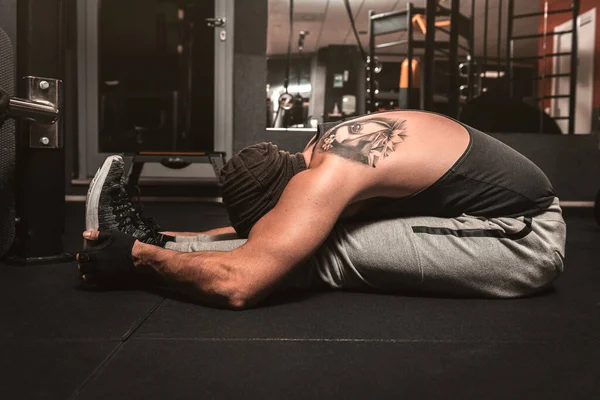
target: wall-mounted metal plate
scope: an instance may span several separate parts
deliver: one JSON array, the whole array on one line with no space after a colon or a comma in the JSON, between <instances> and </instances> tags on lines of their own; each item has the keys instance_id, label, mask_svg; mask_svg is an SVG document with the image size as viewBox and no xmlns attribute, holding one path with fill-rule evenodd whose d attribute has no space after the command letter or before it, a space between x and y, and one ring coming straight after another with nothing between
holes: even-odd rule
<instances>
[{"instance_id":1,"label":"wall-mounted metal plate","mask_svg":"<svg viewBox=\"0 0 600 400\"><path fill-rule=\"evenodd\" d=\"M61 89L62 81L54 79L28 76L23 78L26 82L26 89L25 93L26 99L36 103L41 106L45 106L46 110L37 117L34 115L29 119L33 120L30 124L30 139L29 143L31 148L48 148L55 149L62 148L63 144L61 126L62 122L59 116L59 106L61 103ZM48 117L53 109L56 118Z\"/></svg>"}]
</instances>

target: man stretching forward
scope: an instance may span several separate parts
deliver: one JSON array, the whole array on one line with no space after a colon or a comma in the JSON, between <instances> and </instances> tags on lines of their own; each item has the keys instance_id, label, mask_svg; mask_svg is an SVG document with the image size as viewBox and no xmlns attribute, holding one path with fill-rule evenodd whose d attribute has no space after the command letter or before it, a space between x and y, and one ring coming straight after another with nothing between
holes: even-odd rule
<instances>
[{"instance_id":1,"label":"man stretching forward","mask_svg":"<svg viewBox=\"0 0 600 400\"><path fill-rule=\"evenodd\" d=\"M86 210L88 247L78 255L80 273L85 283L105 286L151 273L192 300L238 309L253 306L279 286L321 287L335 289L506 298L530 295L547 288L563 270L566 228L554 189L542 171L524 156L490 136L442 115L416 111L396 111L369 115L321 127L302 153L290 154L267 142L243 149L226 164L219 177L224 202L232 227L201 233L161 232L157 225L141 216L133 207L123 187L123 163L119 156L110 157L96 176L89 190Z\"/></svg>"}]
</instances>

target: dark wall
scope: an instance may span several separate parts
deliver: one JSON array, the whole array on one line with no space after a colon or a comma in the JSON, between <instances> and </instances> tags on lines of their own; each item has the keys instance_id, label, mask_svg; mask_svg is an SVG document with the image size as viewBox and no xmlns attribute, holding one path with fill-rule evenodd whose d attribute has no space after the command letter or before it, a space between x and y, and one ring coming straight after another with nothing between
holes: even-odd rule
<instances>
[{"instance_id":1,"label":"dark wall","mask_svg":"<svg viewBox=\"0 0 600 400\"><path fill-rule=\"evenodd\" d=\"M238 151L247 146L259 142L259 137L264 134L266 126L265 110L267 68L266 51L268 12L268 0L235 0L233 80L233 111L234 115L233 126L233 151Z\"/></svg>"},{"instance_id":2,"label":"dark wall","mask_svg":"<svg viewBox=\"0 0 600 400\"><path fill-rule=\"evenodd\" d=\"M579 135L551 135L529 134L492 134L492 136L512 147L531 160L540 167L549 178L556 190L559 197L562 201L594 201L596 194L600 188L600 161L599 134ZM315 133L313 132L266 131L256 140L271 142L278 145L281 149L296 152L302 151L306 144Z\"/></svg>"}]
</instances>

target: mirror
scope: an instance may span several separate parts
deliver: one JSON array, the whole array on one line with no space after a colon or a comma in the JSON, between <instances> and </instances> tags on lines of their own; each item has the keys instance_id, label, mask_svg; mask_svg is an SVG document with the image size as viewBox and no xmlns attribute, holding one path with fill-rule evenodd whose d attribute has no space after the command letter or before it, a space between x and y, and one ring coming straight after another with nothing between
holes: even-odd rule
<instances>
[{"instance_id":1,"label":"mirror","mask_svg":"<svg viewBox=\"0 0 600 400\"><path fill-rule=\"evenodd\" d=\"M566 133L573 122L567 111L570 99L554 99L551 94L558 88L568 91L571 77L569 58L543 63L543 16L520 18L515 16L540 12L540 2L467 0L333 0L325 1L303 0L270 0L267 44L268 70L267 101L267 127L312 127L321 122L330 122L369 112L399 109L423 109L448 115L487 132L529 132ZM512 126L500 115L484 120L480 117L503 108L515 114ZM288 92L293 98L289 111L278 107L278 97ZM434 29L428 32L427 5L434 4L435 17L429 22ZM547 23L546 39L558 25L554 18ZM546 54L551 52L550 48L562 45L546 41ZM592 103L588 100L589 115L584 118L591 121ZM451 41L453 29L456 34L456 42ZM554 77L558 68L563 76ZM427 54L426 47L434 50Z\"/></svg>"}]
</instances>

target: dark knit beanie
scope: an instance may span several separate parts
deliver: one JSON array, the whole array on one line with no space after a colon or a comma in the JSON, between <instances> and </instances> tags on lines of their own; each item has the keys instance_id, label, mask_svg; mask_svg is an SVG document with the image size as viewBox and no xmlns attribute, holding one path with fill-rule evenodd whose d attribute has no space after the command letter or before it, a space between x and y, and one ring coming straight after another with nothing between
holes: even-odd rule
<instances>
[{"instance_id":1,"label":"dark knit beanie","mask_svg":"<svg viewBox=\"0 0 600 400\"><path fill-rule=\"evenodd\" d=\"M271 143L261 143L245 148L233 156L225 165L221 171L219 178L219 182L223 199L232 225L240 237L247 238L251 229L257 221L274 208L288 183L294 175L306 169L306 164L302 153L291 154L285 151L279 151L277 147Z\"/></svg>"}]
</instances>

